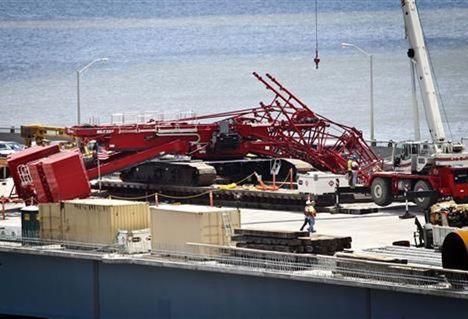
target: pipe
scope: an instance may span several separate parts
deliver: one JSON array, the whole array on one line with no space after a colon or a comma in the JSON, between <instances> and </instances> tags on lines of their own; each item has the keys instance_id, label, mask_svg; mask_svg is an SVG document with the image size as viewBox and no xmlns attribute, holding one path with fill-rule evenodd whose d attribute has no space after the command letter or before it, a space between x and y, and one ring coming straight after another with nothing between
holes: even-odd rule
<instances>
[{"instance_id":1,"label":"pipe","mask_svg":"<svg viewBox=\"0 0 468 319\"><path fill-rule=\"evenodd\" d=\"M442 248L442 264L444 268L462 270L468 271L468 230L462 230L460 229L448 234L445 238Z\"/></svg>"}]
</instances>

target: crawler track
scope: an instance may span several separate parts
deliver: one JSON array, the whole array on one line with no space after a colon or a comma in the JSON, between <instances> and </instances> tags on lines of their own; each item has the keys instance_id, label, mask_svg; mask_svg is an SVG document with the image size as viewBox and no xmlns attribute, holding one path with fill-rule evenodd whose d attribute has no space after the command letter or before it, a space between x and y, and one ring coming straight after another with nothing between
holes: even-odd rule
<instances>
[{"instance_id":1,"label":"crawler track","mask_svg":"<svg viewBox=\"0 0 468 319\"><path fill-rule=\"evenodd\" d=\"M105 180L101 182L101 189L107 192L108 194L117 198L122 198L155 201L154 193L158 193L159 201L179 202L188 203L209 205L209 192L212 191L215 205L278 210L301 211L304 209L304 204L307 199L307 195L299 193L294 190L261 191L242 189L228 189L224 190L207 187L177 186L173 186L139 183L135 183ZM362 196L357 197L355 194L347 193L341 193L340 198L340 203L366 202L370 200L368 197ZM335 204L335 194L319 195L315 200L318 207L331 206Z\"/></svg>"}]
</instances>

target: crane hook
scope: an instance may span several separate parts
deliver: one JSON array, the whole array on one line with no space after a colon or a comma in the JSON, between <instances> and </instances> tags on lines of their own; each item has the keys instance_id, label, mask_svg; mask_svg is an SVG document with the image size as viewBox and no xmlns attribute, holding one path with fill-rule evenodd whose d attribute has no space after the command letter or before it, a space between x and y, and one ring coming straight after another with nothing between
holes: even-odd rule
<instances>
[{"instance_id":1,"label":"crane hook","mask_svg":"<svg viewBox=\"0 0 468 319\"><path fill-rule=\"evenodd\" d=\"M314 62L316 66L315 68L317 69L319 68L320 58L318 54L318 50L316 50L316 55L314 59Z\"/></svg>"},{"instance_id":2,"label":"crane hook","mask_svg":"<svg viewBox=\"0 0 468 319\"><path fill-rule=\"evenodd\" d=\"M316 54L314 60L316 70L317 69L319 68L320 58L319 59L318 48L318 9L317 0L315 0L315 44Z\"/></svg>"}]
</instances>

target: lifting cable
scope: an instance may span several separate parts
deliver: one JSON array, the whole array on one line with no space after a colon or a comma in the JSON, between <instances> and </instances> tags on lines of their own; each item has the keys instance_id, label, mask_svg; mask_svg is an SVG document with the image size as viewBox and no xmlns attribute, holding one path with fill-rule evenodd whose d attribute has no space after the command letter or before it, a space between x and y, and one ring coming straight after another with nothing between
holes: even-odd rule
<instances>
[{"instance_id":1,"label":"lifting cable","mask_svg":"<svg viewBox=\"0 0 468 319\"><path fill-rule=\"evenodd\" d=\"M433 70L432 74L433 74L435 84L437 93L437 96L441 106L445 120L446 125L449 131L450 137L453 142L453 135L448 117L446 110L445 104L441 94L439 84L435 72L432 60L430 57L430 53L428 49L427 52L429 56L429 60L431 65L431 69Z\"/></svg>"},{"instance_id":2,"label":"lifting cable","mask_svg":"<svg viewBox=\"0 0 468 319\"><path fill-rule=\"evenodd\" d=\"M278 185L278 188L282 188L282 186L284 186L288 181L291 177L292 171L289 171L285 179L282 183Z\"/></svg>"},{"instance_id":3,"label":"lifting cable","mask_svg":"<svg viewBox=\"0 0 468 319\"><path fill-rule=\"evenodd\" d=\"M317 1L319 0L315 0L315 59L314 57L315 68L318 69L319 67L320 60L318 52L318 10Z\"/></svg>"}]
</instances>

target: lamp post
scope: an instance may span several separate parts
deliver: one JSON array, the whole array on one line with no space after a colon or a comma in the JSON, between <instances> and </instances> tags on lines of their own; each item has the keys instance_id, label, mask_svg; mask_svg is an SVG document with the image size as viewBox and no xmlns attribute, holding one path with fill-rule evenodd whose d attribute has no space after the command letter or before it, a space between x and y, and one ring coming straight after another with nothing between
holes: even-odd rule
<instances>
[{"instance_id":1,"label":"lamp post","mask_svg":"<svg viewBox=\"0 0 468 319\"><path fill-rule=\"evenodd\" d=\"M77 78L77 124L79 125L81 121L81 117L80 100L80 77L81 73L82 73L94 64L98 62L102 62L110 60L107 58L97 58L86 65L80 69L79 68L76 72Z\"/></svg>"},{"instance_id":2,"label":"lamp post","mask_svg":"<svg viewBox=\"0 0 468 319\"><path fill-rule=\"evenodd\" d=\"M373 55L369 53L361 48L353 44L347 43L341 43L341 46L344 48L352 47L356 49L360 52L369 57L370 69L370 135L371 143L375 143L374 128L374 96L373 75Z\"/></svg>"}]
</instances>

